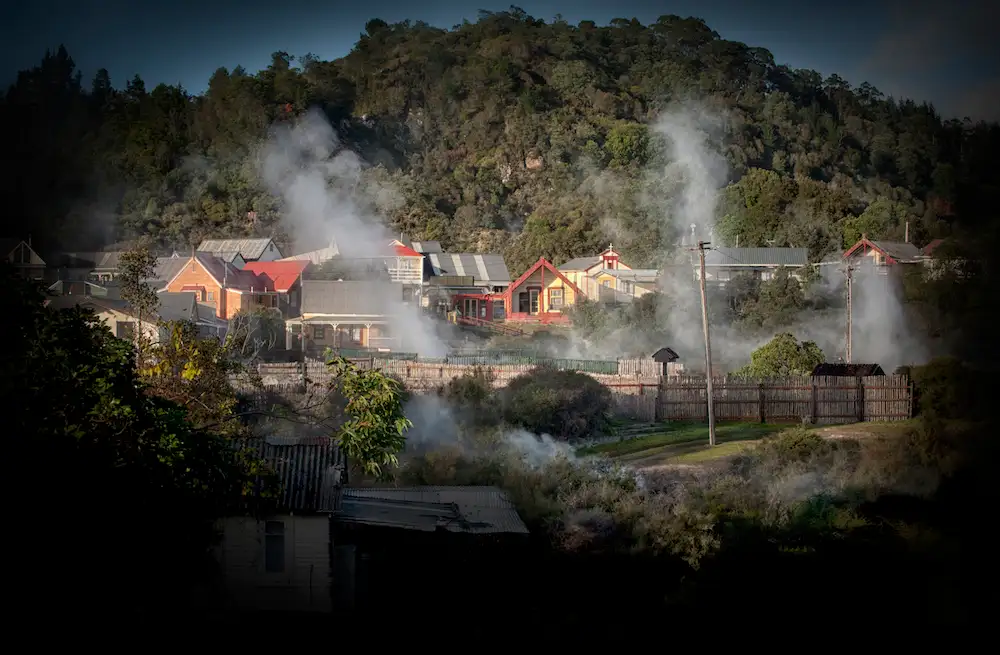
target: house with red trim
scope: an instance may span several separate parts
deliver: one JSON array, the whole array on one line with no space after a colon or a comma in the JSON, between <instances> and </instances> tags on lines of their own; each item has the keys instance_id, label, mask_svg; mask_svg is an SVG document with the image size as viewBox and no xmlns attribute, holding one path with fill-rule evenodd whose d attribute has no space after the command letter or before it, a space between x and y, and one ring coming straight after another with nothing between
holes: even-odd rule
<instances>
[{"instance_id":1,"label":"house with red trim","mask_svg":"<svg viewBox=\"0 0 1000 655\"><path fill-rule=\"evenodd\" d=\"M861 262L867 261L877 266L890 266L900 264L907 264L922 263L924 256L914 244L906 242L872 241L864 233L860 240L844 252L843 259Z\"/></svg>"},{"instance_id":2,"label":"house with red trim","mask_svg":"<svg viewBox=\"0 0 1000 655\"><path fill-rule=\"evenodd\" d=\"M495 317L499 314L496 309L498 304L502 304L505 320L512 322L538 322L546 324L562 324L570 321L567 311L576 303L578 298L584 298L585 294L579 287L545 258L541 258L500 294L488 294L482 301L488 303L486 315Z\"/></svg>"}]
</instances>

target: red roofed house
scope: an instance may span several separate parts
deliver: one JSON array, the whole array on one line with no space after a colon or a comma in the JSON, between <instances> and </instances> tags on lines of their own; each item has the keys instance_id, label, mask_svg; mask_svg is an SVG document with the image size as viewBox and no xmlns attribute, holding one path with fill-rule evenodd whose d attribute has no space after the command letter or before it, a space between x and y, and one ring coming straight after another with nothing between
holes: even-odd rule
<instances>
[{"instance_id":1,"label":"red roofed house","mask_svg":"<svg viewBox=\"0 0 1000 655\"><path fill-rule=\"evenodd\" d=\"M301 308L302 287L301 282L303 273L310 264L309 260L284 260L265 262L260 261L246 263L243 269L269 281L277 295L277 307L285 319L300 316Z\"/></svg>"},{"instance_id":2,"label":"red roofed house","mask_svg":"<svg viewBox=\"0 0 1000 655\"><path fill-rule=\"evenodd\" d=\"M491 294L486 301L490 303L502 302L507 321L515 322L568 323L570 319L566 312L574 305L578 298L585 298L584 294L578 286L544 258L540 258L537 262L507 288L502 294ZM492 309L488 309L485 316L494 316Z\"/></svg>"},{"instance_id":3,"label":"red roofed house","mask_svg":"<svg viewBox=\"0 0 1000 655\"><path fill-rule=\"evenodd\" d=\"M250 311L258 307L278 308L278 293L275 288L275 283L265 275L259 276L252 271L238 268L230 263L204 252L195 252L160 291L165 292L195 291L197 302L215 307L217 318L228 320L241 311Z\"/></svg>"}]
</instances>

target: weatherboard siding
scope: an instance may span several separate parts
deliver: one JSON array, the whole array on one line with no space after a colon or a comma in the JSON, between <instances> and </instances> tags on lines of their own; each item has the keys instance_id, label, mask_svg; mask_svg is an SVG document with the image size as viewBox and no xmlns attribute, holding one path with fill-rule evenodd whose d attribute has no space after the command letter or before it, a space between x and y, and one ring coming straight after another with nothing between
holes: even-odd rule
<instances>
[{"instance_id":1,"label":"weatherboard siding","mask_svg":"<svg viewBox=\"0 0 1000 655\"><path fill-rule=\"evenodd\" d=\"M285 570L281 573L270 573L265 571L265 521L247 517L229 518L222 521L223 540L217 550L231 604L239 609L265 611L306 611L331 612L329 536L329 520L327 516L303 516L279 515L268 520L283 521L285 529Z\"/></svg>"}]
</instances>

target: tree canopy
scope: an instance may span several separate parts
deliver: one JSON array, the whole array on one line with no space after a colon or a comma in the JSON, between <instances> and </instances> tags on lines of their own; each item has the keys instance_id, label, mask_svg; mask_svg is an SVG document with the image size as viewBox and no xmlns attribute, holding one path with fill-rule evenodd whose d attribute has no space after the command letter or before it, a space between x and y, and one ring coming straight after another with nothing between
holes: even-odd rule
<instances>
[{"instance_id":1,"label":"tree canopy","mask_svg":"<svg viewBox=\"0 0 1000 655\"><path fill-rule=\"evenodd\" d=\"M103 69L86 85L66 49L47 53L39 65L22 72L0 103L3 125L4 174L0 179L5 206L21 208L17 221L32 224L36 240L73 247L144 234L163 244L185 248L207 236L286 235L281 203L261 185L253 157L271 127L319 106L347 146L372 164L363 179L393 188L401 200L383 207L392 226L416 239L438 239L450 251L503 251L515 276L542 255L557 261L592 254L612 238L634 266L652 265L671 239L655 199L671 189L661 166L669 155L649 128L672 102L695 99L707 110L724 116L716 142L729 167L717 212L719 235L726 244L806 246L814 259L866 233L873 238L900 239L907 226L917 244L950 233L957 219L979 220L988 203L970 189L996 188L998 125L945 119L927 104L888 97L869 84L780 65L766 49L723 39L700 19L664 15L649 25L618 18L606 26L539 20L514 7L446 30L419 22L370 20L350 54L331 62L277 51L265 71L218 68L200 96L163 83L151 89L138 77L116 86Z\"/></svg>"}]
</instances>

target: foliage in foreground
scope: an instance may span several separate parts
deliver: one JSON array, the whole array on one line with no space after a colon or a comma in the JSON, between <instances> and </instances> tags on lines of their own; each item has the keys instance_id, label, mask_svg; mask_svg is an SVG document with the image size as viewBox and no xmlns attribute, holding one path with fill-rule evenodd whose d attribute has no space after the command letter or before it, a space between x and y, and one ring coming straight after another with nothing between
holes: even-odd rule
<instances>
[{"instance_id":1,"label":"foliage in foreground","mask_svg":"<svg viewBox=\"0 0 1000 655\"><path fill-rule=\"evenodd\" d=\"M76 590L87 595L81 606L92 600L92 589L100 588L121 601L114 610L131 614L173 604L193 581L204 579L211 564L209 549L214 539L213 519L240 507L254 480L243 461L224 438L192 427L185 407L152 393L135 372L133 345L117 338L90 313L77 308L55 311L43 306L44 295L34 285L8 273L2 286L4 306L11 310L10 330L2 363L0 396L5 399L15 473L32 479L21 482L33 491L25 496L22 510L34 542L26 568L35 576L29 588L46 592L59 587L72 599ZM95 520L100 520L99 538L65 540L66 535L95 534ZM45 581L44 571L54 570L59 580Z\"/></svg>"}]
</instances>

